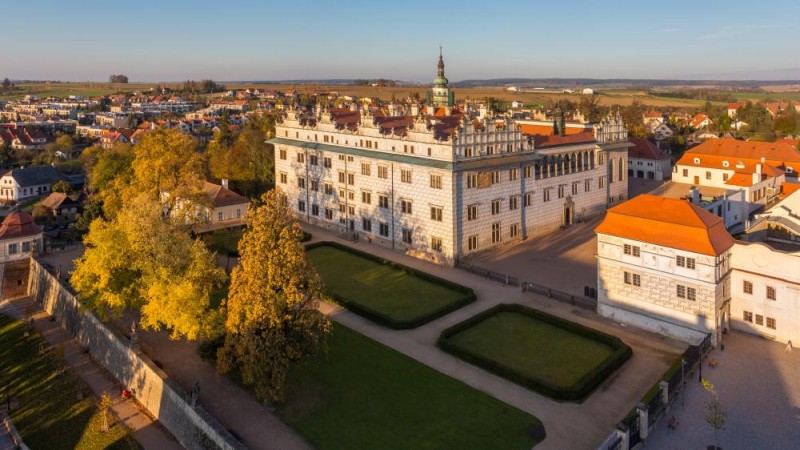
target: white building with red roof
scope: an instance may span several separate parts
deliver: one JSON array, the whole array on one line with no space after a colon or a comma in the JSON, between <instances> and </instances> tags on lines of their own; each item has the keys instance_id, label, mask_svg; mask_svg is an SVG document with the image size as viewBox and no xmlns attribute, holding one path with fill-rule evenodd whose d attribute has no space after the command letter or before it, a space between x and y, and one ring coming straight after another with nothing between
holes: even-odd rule
<instances>
[{"instance_id":1,"label":"white building with red roof","mask_svg":"<svg viewBox=\"0 0 800 450\"><path fill-rule=\"evenodd\" d=\"M657 180L665 180L670 178L672 170L670 156L647 139L641 138L628 138L634 146L628 148L628 178L635 178Z\"/></svg>"},{"instance_id":2,"label":"white building with red roof","mask_svg":"<svg viewBox=\"0 0 800 450\"><path fill-rule=\"evenodd\" d=\"M641 195L609 210L604 220L596 229L598 245L598 314L623 322L690 341L699 341L709 332L718 340L722 317L729 312L729 273L730 253L734 240L726 230L721 218L683 200L646 195Z\"/></svg>"},{"instance_id":3,"label":"white building with red roof","mask_svg":"<svg viewBox=\"0 0 800 450\"><path fill-rule=\"evenodd\" d=\"M43 234L41 229L35 224L31 215L24 211L14 211L5 218L0 226L0 263L6 263L20 260L28 258L33 254L42 250L43 246L42 238Z\"/></svg>"},{"instance_id":4,"label":"white building with red roof","mask_svg":"<svg viewBox=\"0 0 800 450\"><path fill-rule=\"evenodd\" d=\"M504 117L476 116L456 106L445 76L441 57L430 104L379 110L355 106L329 109L319 106L308 112L290 109L282 122L276 125L276 137L269 141L275 146L276 186L286 193L298 217L310 223L342 232L422 258L451 266L462 256L544 234L606 211L607 206L627 198L627 130L618 114L592 126L568 126L562 114L552 123L537 124Z\"/></svg>"},{"instance_id":5,"label":"white building with red roof","mask_svg":"<svg viewBox=\"0 0 800 450\"><path fill-rule=\"evenodd\" d=\"M733 139L714 139L705 142L687 151L676 163L672 178L675 182L722 189L746 191L747 200L754 205L764 205L780 194L781 188L787 177L796 178L796 169L800 168L800 151L792 146L784 143L777 143L750 141L741 141Z\"/></svg>"},{"instance_id":6,"label":"white building with red roof","mask_svg":"<svg viewBox=\"0 0 800 450\"><path fill-rule=\"evenodd\" d=\"M696 343L709 333L714 344L723 339L724 331L731 327L783 342L800 342L800 251L784 252L763 243L736 241L725 229L722 219L685 200L641 195L609 210L604 220L595 230L597 234L598 288L598 313L620 322Z\"/></svg>"}]
</instances>

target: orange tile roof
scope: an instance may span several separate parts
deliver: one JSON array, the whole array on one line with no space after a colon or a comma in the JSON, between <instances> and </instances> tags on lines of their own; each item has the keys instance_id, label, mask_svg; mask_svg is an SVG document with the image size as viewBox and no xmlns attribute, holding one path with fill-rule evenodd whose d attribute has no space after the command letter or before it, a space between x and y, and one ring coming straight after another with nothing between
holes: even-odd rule
<instances>
[{"instance_id":1,"label":"orange tile roof","mask_svg":"<svg viewBox=\"0 0 800 450\"><path fill-rule=\"evenodd\" d=\"M752 174L739 172L735 172L733 176L728 179L725 184L728 185L743 187L751 187L754 183Z\"/></svg>"},{"instance_id":2,"label":"orange tile roof","mask_svg":"<svg viewBox=\"0 0 800 450\"><path fill-rule=\"evenodd\" d=\"M666 198L644 194L608 210L603 222L596 228L595 232L711 256L718 256L733 246L734 240L725 228L721 218L685 200Z\"/></svg>"},{"instance_id":3,"label":"orange tile roof","mask_svg":"<svg viewBox=\"0 0 800 450\"><path fill-rule=\"evenodd\" d=\"M787 195L787 196L792 194L797 191L800 190L800 184L790 183L783 183L782 186L783 194Z\"/></svg>"},{"instance_id":4,"label":"orange tile roof","mask_svg":"<svg viewBox=\"0 0 800 450\"><path fill-rule=\"evenodd\" d=\"M684 153L676 165L688 165L713 168L723 168L723 161L728 161L730 169L734 169L739 161L747 165L754 165L760 162L763 156L766 163L779 168L783 168L788 164L800 170L800 151L790 145L779 143L744 141L723 138L708 140ZM694 157L700 158L700 164L694 164Z\"/></svg>"},{"instance_id":5,"label":"orange tile roof","mask_svg":"<svg viewBox=\"0 0 800 450\"><path fill-rule=\"evenodd\" d=\"M519 124L519 129L522 134L533 136L534 135L542 135L546 136L553 135L553 127L554 126L550 125ZM565 127L566 134L569 135L579 134L584 132L587 130L585 128Z\"/></svg>"}]
</instances>

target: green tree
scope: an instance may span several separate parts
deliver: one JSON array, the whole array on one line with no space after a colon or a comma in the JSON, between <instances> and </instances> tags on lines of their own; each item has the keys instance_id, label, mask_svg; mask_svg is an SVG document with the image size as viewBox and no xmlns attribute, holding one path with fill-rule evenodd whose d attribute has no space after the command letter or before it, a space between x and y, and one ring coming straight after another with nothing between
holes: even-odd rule
<instances>
[{"instance_id":1,"label":"green tree","mask_svg":"<svg viewBox=\"0 0 800 450\"><path fill-rule=\"evenodd\" d=\"M72 190L72 186L65 180L59 180L52 184L51 189L52 192L56 192L68 194Z\"/></svg>"},{"instance_id":2,"label":"green tree","mask_svg":"<svg viewBox=\"0 0 800 450\"><path fill-rule=\"evenodd\" d=\"M92 196L84 206L83 211L78 216L74 225L75 229L82 233L88 232L90 225L95 219L103 217L102 203L98 196Z\"/></svg>"},{"instance_id":3,"label":"green tree","mask_svg":"<svg viewBox=\"0 0 800 450\"><path fill-rule=\"evenodd\" d=\"M31 215L36 223L40 225L49 225L53 223L55 219L53 212L51 209L40 203L38 203L31 209Z\"/></svg>"},{"instance_id":4,"label":"green tree","mask_svg":"<svg viewBox=\"0 0 800 450\"><path fill-rule=\"evenodd\" d=\"M10 79L6 77L3 81L2 83L2 87L4 91L8 91L11 87L11 83Z\"/></svg>"},{"instance_id":5,"label":"green tree","mask_svg":"<svg viewBox=\"0 0 800 450\"><path fill-rule=\"evenodd\" d=\"M318 300L323 297L322 282L306 256L301 240L303 235L300 225L291 212L286 196L276 189L263 195L258 202L250 207L247 218L248 227L239 245L240 265L233 269L227 307L226 334L223 347L218 350L218 367L221 372L238 371L245 384L254 386L257 399L266 403L284 399L287 373L291 362L324 347L324 339L330 328L329 319L317 311Z\"/></svg>"},{"instance_id":6,"label":"green tree","mask_svg":"<svg viewBox=\"0 0 800 450\"><path fill-rule=\"evenodd\" d=\"M142 327L158 330L164 328L171 330L171 337L193 339L213 333L210 327L218 322L214 317L217 313L208 309L211 294L226 278L224 271L217 265L216 258L201 241L192 239L186 230L183 222L162 214L159 202L145 193L129 200L113 220L96 219L92 222L84 239L86 251L76 262L71 282L86 307L102 316L119 315L126 310L132 309L140 311Z\"/></svg>"},{"instance_id":7,"label":"green tree","mask_svg":"<svg viewBox=\"0 0 800 450\"><path fill-rule=\"evenodd\" d=\"M707 411L705 416L705 420L714 431L714 441L713 448L718 450L718 431L725 428L727 413L722 407L720 403L718 394L714 385L706 379L702 379L702 383L705 390L711 394L711 399L706 402Z\"/></svg>"},{"instance_id":8,"label":"green tree","mask_svg":"<svg viewBox=\"0 0 800 450\"><path fill-rule=\"evenodd\" d=\"M0 167L9 167L14 161L14 151L8 143L4 143L0 145Z\"/></svg>"}]
</instances>

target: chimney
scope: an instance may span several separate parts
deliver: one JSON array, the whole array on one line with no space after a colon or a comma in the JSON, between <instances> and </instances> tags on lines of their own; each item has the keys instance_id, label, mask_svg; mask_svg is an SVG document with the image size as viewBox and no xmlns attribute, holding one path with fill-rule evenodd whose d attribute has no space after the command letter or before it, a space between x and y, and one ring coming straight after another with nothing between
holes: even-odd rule
<instances>
[{"instance_id":1,"label":"chimney","mask_svg":"<svg viewBox=\"0 0 800 450\"><path fill-rule=\"evenodd\" d=\"M482 119L488 115L488 109L486 105L484 104L482 104L479 109L479 119Z\"/></svg>"},{"instance_id":2,"label":"chimney","mask_svg":"<svg viewBox=\"0 0 800 450\"><path fill-rule=\"evenodd\" d=\"M411 105L411 116L414 117L418 116L420 111L419 110L419 105L416 103L415 103Z\"/></svg>"},{"instance_id":3,"label":"chimney","mask_svg":"<svg viewBox=\"0 0 800 450\"><path fill-rule=\"evenodd\" d=\"M228 189L229 183L228 179L227 178L223 178L222 180L221 178L221 184L223 188Z\"/></svg>"},{"instance_id":4,"label":"chimney","mask_svg":"<svg viewBox=\"0 0 800 450\"><path fill-rule=\"evenodd\" d=\"M756 174L761 175L763 171L763 167L762 164L757 164L756 165ZM762 162L763 164L763 156L762 158Z\"/></svg>"}]
</instances>

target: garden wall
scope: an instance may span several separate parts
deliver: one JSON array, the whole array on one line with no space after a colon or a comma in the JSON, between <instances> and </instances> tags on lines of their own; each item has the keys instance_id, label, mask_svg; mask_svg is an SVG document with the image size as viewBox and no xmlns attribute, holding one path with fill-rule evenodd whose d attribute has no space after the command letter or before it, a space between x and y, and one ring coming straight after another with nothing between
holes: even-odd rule
<instances>
[{"instance_id":1,"label":"garden wall","mask_svg":"<svg viewBox=\"0 0 800 450\"><path fill-rule=\"evenodd\" d=\"M93 359L110 373L121 385L133 388L136 399L187 449L218 450L242 450L246 447L238 441L220 424L200 406L192 407L189 403L187 393L170 379L142 352L130 346L129 340L107 327L93 314L82 311L74 294L36 260L31 258L28 294L78 340L83 348L87 348Z\"/></svg>"}]
</instances>

